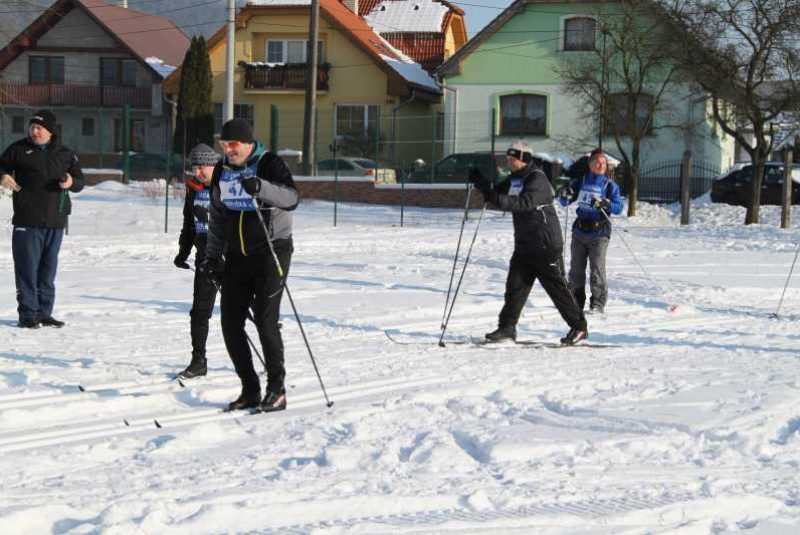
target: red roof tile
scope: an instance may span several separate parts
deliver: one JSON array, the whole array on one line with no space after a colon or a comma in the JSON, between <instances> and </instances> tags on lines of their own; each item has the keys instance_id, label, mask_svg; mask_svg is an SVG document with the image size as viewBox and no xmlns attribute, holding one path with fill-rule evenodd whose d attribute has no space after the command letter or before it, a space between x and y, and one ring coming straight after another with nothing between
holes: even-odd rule
<instances>
[{"instance_id":1,"label":"red roof tile","mask_svg":"<svg viewBox=\"0 0 800 535\"><path fill-rule=\"evenodd\" d=\"M444 50L445 40L443 35L439 33L407 32L394 32L381 34L391 45L400 50L422 66L427 72L432 73L444 60Z\"/></svg>"}]
</instances>

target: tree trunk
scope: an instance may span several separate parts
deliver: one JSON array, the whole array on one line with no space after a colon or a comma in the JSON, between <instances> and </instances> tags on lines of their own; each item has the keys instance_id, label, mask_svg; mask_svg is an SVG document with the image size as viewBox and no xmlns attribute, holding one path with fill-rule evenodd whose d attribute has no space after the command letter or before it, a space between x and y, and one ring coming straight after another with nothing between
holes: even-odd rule
<instances>
[{"instance_id":1,"label":"tree trunk","mask_svg":"<svg viewBox=\"0 0 800 535\"><path fill-rule=\"evenodd\" d=\"M639 148L638 142L632 146L630 173L630 182L631 186L629 194L628 204L628 217L632 217L636 215L638 199L638 189L641 167Z\"/></svg>"},{"instance_id":2,"label":"tree trunk","mask_svg":"<svg viewBox=\"0 0 800 535\"><path fill-rule=\"evenodd\" d=\"M757 150L754 155L754 174L753 181L751 185L751 201L747 209L745 224L758 224L760 220L761 187L763 182L764 168L766 157L762 155L760 150Z\"/></svg>"}]
</instances>

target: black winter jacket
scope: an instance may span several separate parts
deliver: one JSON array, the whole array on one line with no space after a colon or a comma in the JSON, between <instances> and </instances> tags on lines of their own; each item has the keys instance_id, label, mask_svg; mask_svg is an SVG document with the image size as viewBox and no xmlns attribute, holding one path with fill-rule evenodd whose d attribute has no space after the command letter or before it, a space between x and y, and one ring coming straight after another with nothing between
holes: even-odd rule
<instances>
[{"instance_id":1,"label":"black winter jacket","mask_svg":"<svg viewBox=\"0 0 800 535\"><path fill-rule=\"evenodd\" d=\"M68 172L74 180L68 191L79 192L84 188L84 178L76 155L66 147L58 147L55 134L46 148L42 149L26 138L10 145L0 157L0 174L13 175L21 190L13 193L13 225L23 227L64 228L71 210L71 204L67 190L60 189L59 180Z\"/></svg>"},{"instance_id":2,"label":"black winter jacket","mask_svg":"<svg viewBox=\"0 0 800 535\"><path fill-rule=\"evenodd\" d=\"M183 210L183 223L179 238L179 254L187 259L191 252L192 246L196 248L196 261L200 262L205 256L206 243L207 239L208 203L211 187L191 184L187 181L186 194Z\"/></svg>"},{"instance_id":3,"label":"black winter jacket","mask_svg":"<svg viewBox=\"0 0 800 535\"><path fill-rule=\"evenodd\" d=\"M532 162L524 168L509 175L508 179L499 190L492 202L502 210L512 212L515 243L515 251L523 255L554 254L563 250L563 240L557 214L553 204L554 192L550 183L542 169Z\"/></svg>"},{"instance_id":4,"label":"black winter jacket","mask_svg":"<svg viewBox=\"0 0 800 535\"><path fill-rule=\"evenodd\" d=\"M243 166L233 166L224 160L217 164L213 172L206 255L211 258L218 258L224 253L227 258L242 257L260 257L270 255L269 246L257 214L254 209L239 209L235 207L238 201L250 206L253 199L247 195L227 204L223 197L229 189L236 189L241 196L240 179L255 171L254 175L261 179L261 188L255 198L272 240L276 241L276 249L291 243L292 231L291 213L299 204L299 196L291 173L283 160L274 153L265 151L261 145L257 144L252 155Z\"/></svg>"}]
</instances>

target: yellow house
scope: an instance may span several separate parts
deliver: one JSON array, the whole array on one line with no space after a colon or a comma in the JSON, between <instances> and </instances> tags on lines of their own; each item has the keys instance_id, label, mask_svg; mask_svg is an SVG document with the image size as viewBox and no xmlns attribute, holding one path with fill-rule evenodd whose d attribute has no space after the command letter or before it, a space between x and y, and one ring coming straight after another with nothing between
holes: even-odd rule
<instances>
[{"instance_id":1,"label":"yellow house","mask_svg":"<svg viewBox=\"0 0 800 535\"><path fill-rule=\"evenodd\" d=\"M339 156L359 156L378 160L383 165L398 167L409 164L418 158L428 160L440 157L442 118L438 111L442 93L434 78L419 65L371 29L364 20L337 0L320 0L319 51L320 64L317 85L317 124L315 148L318 162L331 156L330 148L334 138L339 140ZM306 45L309 21L309 6L306 0L253 0L241 9L236 18L235 46L234 115L251 121L258 139L274 150L301 149L304 117ZM215 131L220 132L225 88L226 49L226 31L223 26L208 42L213 78L212 100L215 106ZM176 88L180 74L176 70L167 86Z\"/></svg>"}]
</instances>

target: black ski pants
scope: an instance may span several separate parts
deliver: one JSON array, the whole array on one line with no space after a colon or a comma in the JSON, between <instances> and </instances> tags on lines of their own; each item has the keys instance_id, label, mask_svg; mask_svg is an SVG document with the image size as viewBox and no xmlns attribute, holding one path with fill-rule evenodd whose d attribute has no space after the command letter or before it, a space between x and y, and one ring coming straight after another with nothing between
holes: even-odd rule
<instances>
[{"instance_id":1,"label":"black ski pants","mask_svg":"<svg viewBox=\"0 0 800 535\"><path fill-rule=\"evenodd\" d=\"M268 381L267 390L277 393L285 392L284 346L278 324L284 281L288 275L293 249L291 240L275 240L274 245L283 273L283 279L279 274L271 255L256 257L229 256L226 261L221 290L221 320L223 336L227 350L242 384L242 393L251 394L260 391L259 375L255 370L245 331L245 323L251 306L265 361Z\"/></svg>"},{"instance_id":2,"label":"black ski pants","mask_svg":"<svg viewBox=\"0 0 800 535\"><path fill-rule=\"evenodd\" d=\"M206 357L206 346L209 330L209 321L212 315L217 293L217 289L204 272L196 270L194 275L193 296L193 303L190 312L190 329L192 345L192 353L193 359ZM201 265L203 258L199 250L196 257L196 264Z\"/></svg>"},{"instance_id":3,"label":"black ski pants","mask_svg":"<svg viewBox=\"0 0 800 535\"><path fill-rule=\"evenodd\" d=\"M504 306L499 315L499 327L516 327L517 322L530 294L532 287L537 278L567 324L571 327L586 331L587 325L583 312L578 306L570 290L565 276L565 272L561 250L552 250L533 255L522 254L516 251L512 254L506 285Z\"/></svg>"}]
</instances>

